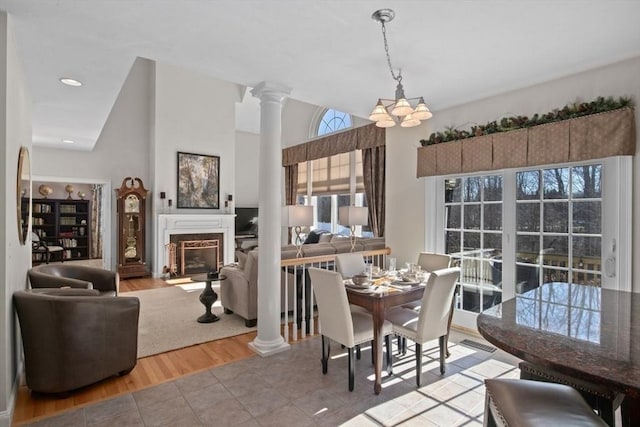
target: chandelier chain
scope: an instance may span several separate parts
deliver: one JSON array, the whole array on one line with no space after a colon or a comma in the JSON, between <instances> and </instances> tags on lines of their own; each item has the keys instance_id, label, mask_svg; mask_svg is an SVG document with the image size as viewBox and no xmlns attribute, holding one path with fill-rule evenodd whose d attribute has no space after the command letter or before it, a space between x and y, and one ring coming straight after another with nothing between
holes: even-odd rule
<instances>
[{"instance_id":1,"label":"chandelier chain","mask_svg":"<svg viewBox=\"0 0 640 427\"><path fill-rule=\"evenodd\" d=\"M393 79L397 81L397 82L401 84L402 77L400 68L398 75L396 76L393 70L393 69L389 52L389 50L386 33L386 29L385 22L381 21L383 39L384 43L384 47L386 55L386 57L389 69Z\"/></svg>"}]
</instances>

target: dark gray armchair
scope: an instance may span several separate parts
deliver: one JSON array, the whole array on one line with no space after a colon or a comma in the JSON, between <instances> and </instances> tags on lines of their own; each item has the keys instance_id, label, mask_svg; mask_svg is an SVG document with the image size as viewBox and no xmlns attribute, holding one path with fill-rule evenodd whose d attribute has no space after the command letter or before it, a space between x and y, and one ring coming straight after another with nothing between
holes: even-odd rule
<instances>
[{"instance_id":1,"label":"dark gray armchair","mask_svg":"<svg viewBox=\"0 0 640 427\"><path fill-rule=\"evenodd\" d=\"M99 291L101 296L115 296L118 294L119 282L119 276L117 272L93 267L68 264L45 264L34 267L28 271L28 276L32 289L43 288L59 288L64 287L94 289Z\"/></svg>"},{"instance_id":2,"label":"dark gray armchair","mask_svg":"<svg viewBox=\"0 0 640 427\"><path fill-rule=\"evenodd\" d=\"M32 391L44 393L62 393L86 386L115 375L123 375L128 373L136 366L139 310L139 299L134 297L101 297L96 290L71 288L67 289L43 289L15 292L13 298L19 321L24 351L26 385Z\"/></svg>"}]
</instances>

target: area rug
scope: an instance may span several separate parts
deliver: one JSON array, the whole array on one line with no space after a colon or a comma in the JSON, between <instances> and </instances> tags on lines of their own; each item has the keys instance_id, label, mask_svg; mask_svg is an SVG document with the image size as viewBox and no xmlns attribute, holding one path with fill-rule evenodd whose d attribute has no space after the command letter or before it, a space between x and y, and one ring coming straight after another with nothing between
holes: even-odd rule
<instances>
[{"instance_id":1,"label":"area rug","mask_svg":"<svg viewBox=\"0 0 640 427\"><path fill-rule=\"evenodd\" d=\"M250 332L257 328L246 328L243 318L236 315L225 315L219 300L212 306L212 312L220 317L219 321L213 323L203 324L199 323L195 320L205 312L205 308L198 298L204 287L204 283L188 283L171 287L121 293L121 296L134 296L140 298L140 309L138 343L138 358L144 357L206 342ZM214 285L214 289L219 296L218 286Z\"/></svg>"}]
</instances>

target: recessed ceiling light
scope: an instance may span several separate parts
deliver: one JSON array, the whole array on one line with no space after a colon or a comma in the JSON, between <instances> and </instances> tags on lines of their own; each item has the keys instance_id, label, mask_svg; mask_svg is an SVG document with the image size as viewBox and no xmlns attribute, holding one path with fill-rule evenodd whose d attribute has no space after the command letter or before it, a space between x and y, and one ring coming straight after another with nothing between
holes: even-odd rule
<instances>
[{"instance_id":1,"label":"recessed ceiling light","mask_svg":"<svg viewBox=\"0 0 640 427\"><path fill-rule=\"evenodd\" d=\"M73 144L74 142L73 140L65 139L61 141L68 144Z\"/></svg>"},{"instance_id":2,"label":"recessed ceiling light","mask_svg":"<svg viewBox=\"0 0 640 427\"><path fill-rule=\"evenodd\" d=\"M71 86L77 87L82 86L83 83L75 79L69 78L59 78L60 82L66 85Z\"/></svg>"}]
</instances>

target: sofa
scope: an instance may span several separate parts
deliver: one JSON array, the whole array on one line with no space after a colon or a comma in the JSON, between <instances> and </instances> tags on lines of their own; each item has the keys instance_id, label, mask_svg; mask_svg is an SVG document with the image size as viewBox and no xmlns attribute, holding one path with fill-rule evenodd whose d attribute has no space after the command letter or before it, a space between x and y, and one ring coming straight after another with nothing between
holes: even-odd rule
<instances>
[{"instance_id":1,"label":"sofa","mask_svg":"<svg viewBox=\"0 0 640 427\"><path fill-rule=\"evenodd\" d=\"M247 253L237 252L238 264L224 266L220 271L221 276L225 276L220 285L220 298L221 304L227 314L234 313L245 319L245 323L247 327L255 326L257 318L258 293L257 295L258 259L259 247ZM325 232L312 232L307 237L302 247L302 257L309 257L351 252L351 243L348 237L338 236ZM285 279L289 283L287 299L289 309L293 307L294 290L292 285L295 279L292 272L283 270L281 276L281 309L284 310L285 290ZM381 249L385 249L385 238L357 238L354 251L365 251ZM296 259L297 250L296 245L286 245L281 248L281 260ZM302 291L298 289L298 302L297 307L299 316L301 311L300 306ZM297 281L299 288L301 288L300 276ZM309 289L305 289L307 293L307 302Z\"/></svg>"},{"instance_id":2,"label":"sofa","mask_svg":"<svg viewBox=\"0 0 640 427\"><path fill-rule=\"evenodd\" d=\"M58 288L65 287L91 289L95 289L103 296L117 296L119 287L119 276L117 272L93 267L68 264L44 264L31 268L28 272L29 281L32 289L45 288Z\"/></svg>"},{"instance_id":3,"label":"sofa","mask_svg":"<svg viewBox=\"0 0 640 427\"><path fill-rule=\"evenodd\" d=\"M137 358L138 321L140 304L138 298L101 296L97 290L76 288L50 288L14 292L13 299L19 322L24 351L26 385L31 391L45 393L65 393L115 375L125 375L135 367Z\"/></svg>"}]
</instances>

